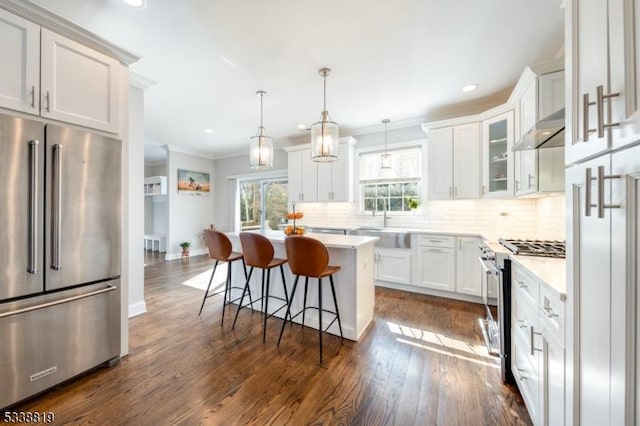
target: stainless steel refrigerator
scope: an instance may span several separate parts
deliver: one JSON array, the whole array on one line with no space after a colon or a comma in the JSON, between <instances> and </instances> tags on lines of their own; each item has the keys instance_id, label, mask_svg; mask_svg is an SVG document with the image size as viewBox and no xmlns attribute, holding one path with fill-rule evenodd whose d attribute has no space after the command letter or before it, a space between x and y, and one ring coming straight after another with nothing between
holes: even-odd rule
<instances>
[{"instance_id":1,"label":"stainless steel refrigerator","mask_svg":"<svg viewBox=\"0 0 640 426\"><path fill-rule=\"evenodd\" d=\"M119 360L120 347L121 199L121 141L72 129L0 114L0 408L4 408L101 364Z\"/></svg>"}]
</instances>

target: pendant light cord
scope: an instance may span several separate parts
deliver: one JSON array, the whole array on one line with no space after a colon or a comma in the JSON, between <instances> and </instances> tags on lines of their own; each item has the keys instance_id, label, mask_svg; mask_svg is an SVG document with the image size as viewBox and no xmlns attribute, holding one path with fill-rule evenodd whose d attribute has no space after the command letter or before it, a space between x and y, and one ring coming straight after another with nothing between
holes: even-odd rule
<instances>
[{"instance_id":1,"label":"pendant light cord","mask_svg":"<svg viewBox=\"0 0 640 426\"><path fill-rule=\"evenodd\" d=\"M323 80L323 111L326 111L326 77L327 77L326 73L324 73Z\"/></svg>"}]
</instances>

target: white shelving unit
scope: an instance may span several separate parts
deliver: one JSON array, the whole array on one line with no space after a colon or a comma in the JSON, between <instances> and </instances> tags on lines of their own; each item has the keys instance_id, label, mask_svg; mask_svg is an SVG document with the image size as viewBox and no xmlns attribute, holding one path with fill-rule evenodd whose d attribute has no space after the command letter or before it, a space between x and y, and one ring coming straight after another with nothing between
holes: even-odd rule
<instances>
[{"instance_id":1,"label":"white shelving unit","mask_svg":"<svg viewBox=\"0 0 640 426\"><path fill-rule=\"evenodd\" d=\"M154 176L145 178L144 185L144 192L145 196L163 195L167 194L167 176Z\"/></svg>"}]
</instances>

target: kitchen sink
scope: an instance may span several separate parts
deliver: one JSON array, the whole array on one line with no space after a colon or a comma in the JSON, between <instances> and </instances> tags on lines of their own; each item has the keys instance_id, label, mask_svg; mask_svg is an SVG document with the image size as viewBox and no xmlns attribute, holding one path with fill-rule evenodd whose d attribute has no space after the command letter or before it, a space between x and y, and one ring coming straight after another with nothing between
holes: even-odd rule
<instances>
[{"instance_id":1,"label":"kitchen sink","mask_svg":"<svg viewBox=\"0 0 640 426\"><path fill-rule=\"evenodd\" d=\"M358 227L360 228L351 229L349 233L353 235L374 236L380 239L374 244L379 247L396 248L411 248L411 243L410 234L407 230L379 227Z\"/></svg>"}]
</instances>

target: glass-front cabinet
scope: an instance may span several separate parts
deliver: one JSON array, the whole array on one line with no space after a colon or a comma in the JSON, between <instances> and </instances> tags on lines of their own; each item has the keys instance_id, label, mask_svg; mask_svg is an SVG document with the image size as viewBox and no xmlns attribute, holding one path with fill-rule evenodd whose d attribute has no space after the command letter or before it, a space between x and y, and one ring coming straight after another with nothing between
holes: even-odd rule
<instances>
[{"instance_id":1,"label":"glass-front cabinet","mask_svg":"<svg viewBox=\"0 0 640 426\"><path fill-rule=\"evenodd\" d=\"M513 125L513 111L509 111L504 113L483 121L483 147L482 151L483 159L483 198L489 198L494 197L498 198L513 197L514 193L513 186L513 154L512 150L514 134Z\"/></svg>"}]
</instances>

